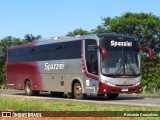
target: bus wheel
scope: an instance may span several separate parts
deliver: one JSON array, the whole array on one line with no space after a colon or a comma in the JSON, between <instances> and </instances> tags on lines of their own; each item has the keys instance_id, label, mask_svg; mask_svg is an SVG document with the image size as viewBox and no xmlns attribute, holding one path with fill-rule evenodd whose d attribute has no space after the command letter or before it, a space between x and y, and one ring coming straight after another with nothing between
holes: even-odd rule
<instances>
[{"instance_id":1,"label":"bus wheel","mask_svg":"<svg viewBox=\"0 0 160 120\"><path fill-rule=\"evenodd\" d=\"M30 81L27 81L25 84L25 94L28 96L38 95L39 93L39 91L36 91L32 90L31 84Z\"/></svg>"},{"instance_id":2,"label":"bus wheel","mask_svg":"<svg viewBox=\"0 0 160 120\"><path fill-rule=\"evenodd\" d=\"M115 94L107 93L108 98L111 99L116 99L118 97L119 93L113 93Z\"/></svg>"},{"instance_id":3,"label":"bus wheel","mask_svg":"<svg viewBox=\"0 0 160 120\"><path fill-rule=\"evenodd\" d=\"M85 99L86 95L87 94L83 94L82 91L82 87L80 83L78 82L77 81L74 85L74 97L77 99Z\"/></svg>"}]
</instances>

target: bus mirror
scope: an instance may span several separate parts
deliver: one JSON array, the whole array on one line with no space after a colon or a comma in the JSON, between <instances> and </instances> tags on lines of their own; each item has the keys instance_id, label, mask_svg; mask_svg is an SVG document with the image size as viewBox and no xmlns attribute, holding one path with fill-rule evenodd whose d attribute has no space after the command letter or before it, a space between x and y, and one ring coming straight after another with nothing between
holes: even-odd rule
<instances>
[{"instance_id":1,"label":"bus mirror","mask_svg":"<svg viewBox=\"0 0 160 120\"><path fill-rule=\"evenodd\" d=\"M96 48L101 50L102 60L105 60L107 57L107 53L106 48L98 46L96 46Z\"/></svg>"},{"instance_id":2,"label":"bus mirror","mask_svg":"<svg viewBox=\"0 0 160 120\"><path fill-rule=\"evenodd\" d=\"M103 47L101 48L102 54L102 59L105 60L107 56L107 53L105 48Z\"/></svg>"},{"instance_id":3,"label":"bus mirror","mask_svg":"<svg viewBox=\"0 0 160 120\"><path fill-rule=\"evenodd\" d=\"M153 55L152 54L152 49L150 48L144 47L140 47L140 51L141 50L148 53L149 57L150 61L151 60Z\"/></svg>"}]
</instances>

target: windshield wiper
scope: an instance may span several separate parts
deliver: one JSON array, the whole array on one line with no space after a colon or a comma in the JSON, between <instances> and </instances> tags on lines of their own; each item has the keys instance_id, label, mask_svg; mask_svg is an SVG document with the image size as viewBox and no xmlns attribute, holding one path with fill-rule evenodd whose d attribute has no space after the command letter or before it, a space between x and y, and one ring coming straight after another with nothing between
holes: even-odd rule
<instances>
[{"instance_id":1,"label":"windshield wiper","mask_svg":"<svg viewBox=\"0 0 160 120\"><path fill-rule=\"evenodd\" d=\"M127 60L125 63L120 63L120 67L113 76L114 77L115 77L120 73L121 73L123 69L125 69L124 65L125 67L125 64L128 65L134 76L136 76L136 73L133 68Z\"/></svg>"},{"instance_id":2,"label":"windshield wiper","mask_svg":"<svg viewBox=\"0 0 160 120\"><path fill-rule=\"evenodd\" d=\"M128 61L125 62L127 66L127 64L128 64L133 74L136 75L136 73L133 68Z\"/></svg>"},{"instance_id":3,"label":"windshield wiper","mask_svg":"<svg viewBox=\"0 0 160 120\"><path fill-rule=\"evenodd\" d=\"M121 73L124 68L123 69L123 64L125 63L120 63L120 66L116 72L113 76L114 78L119 74L117 73Z\"/></svg>"}]
</instances>

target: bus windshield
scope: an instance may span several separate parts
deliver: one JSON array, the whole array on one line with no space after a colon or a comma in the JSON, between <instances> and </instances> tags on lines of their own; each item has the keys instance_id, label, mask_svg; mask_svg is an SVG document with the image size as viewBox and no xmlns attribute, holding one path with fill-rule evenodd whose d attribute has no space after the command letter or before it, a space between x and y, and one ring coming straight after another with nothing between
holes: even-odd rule
<instances>
[{"instance_id":1,"label":"bus windshield","mask_svg":"<svg viewBox=\"0 0 160 120\"><path fill-rule=\"evenodd\" d=\"M121 40L105 39L101 39L100 42L100 46L105 47L107 52L107 59L103 60L101 60L101 71L103 75L110 77L119 77L132 76L136 77L141 75L140 55L138 47L138 42L134 40Z\"/></svg>"}]
</instances>

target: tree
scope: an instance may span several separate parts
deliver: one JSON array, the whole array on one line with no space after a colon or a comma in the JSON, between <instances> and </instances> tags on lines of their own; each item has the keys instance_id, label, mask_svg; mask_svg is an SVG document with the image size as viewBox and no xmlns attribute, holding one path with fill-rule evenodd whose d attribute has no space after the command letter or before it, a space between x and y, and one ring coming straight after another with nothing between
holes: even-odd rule
<instances>
[{"instance_id":1,"label":"tree","mask_svg":"<svg viewBox=\"0 0 160 120\"><path fill-rule=\"evenodd\" d=\"M76 29L72 32L68 32L67 36L72 36L79 35L83 35L90 34L90 32L86 30L84 30L80 28L78 29Z\"/></svg>"},{"instance_id":2,"label":"tree","mask_svg":"<svg viewBox=\"0 0 160 120\"><path fill-rule=\"evenodd\" d=\"M14 37L9 36L5 38L0 41L0 58L5 58L6 56L6 54L8 46L11 46L13 38Z\"/></svg>"},{"instance_id":3,"label":"tree","mask_svg":"<svg viewBox=\"0 0 160 120\"><path fill-rule=\"evenodd\" d=\"M143 86L144 86L148 87L145 89L149 91L152 93L153 93L156 91L154 90L160 89L160 63L159 65L160 57L155 55L154 56L151 61L147 61L149 60L145 57L142 57L143 65L142 63L143 77Z\"/></svg>"},{"instance_id":4,"label":"tree","mask_svg":"<svg viewBox=\"0 0 160 120\"><path fill-rule=\"evenodd\" d=\"M96 29L91 30L91 33L95 34L106 33L107 33L107 31L103 25L98 25Z\"/></svg>"},{"instance_id":5,"label":"tree","mask_svg":"<svg viewBox=\"0 0 160 120\"><path fill-rule=\"evenodd\" d=\"M6 55L8 47L9 46L11 46L13 38L10 36L9 36L5 38L0 41L0 69L1 67L0 72L0 84L4 84L5 82L5 77L6 79L5 74L6 70L5 67Z\"/></svg>"},{"instance_id":6,"label":"tree","mask_svg":"<svg viewBox=\"0 0 160 120\"><path fill-rule=\"evenodd\" d=\"M31 34L26 34L24 37L24 41L27 43L32 42L34 40L40 39L41 37L41 35L34 36Z\"/></svg>"}]
</instances>

